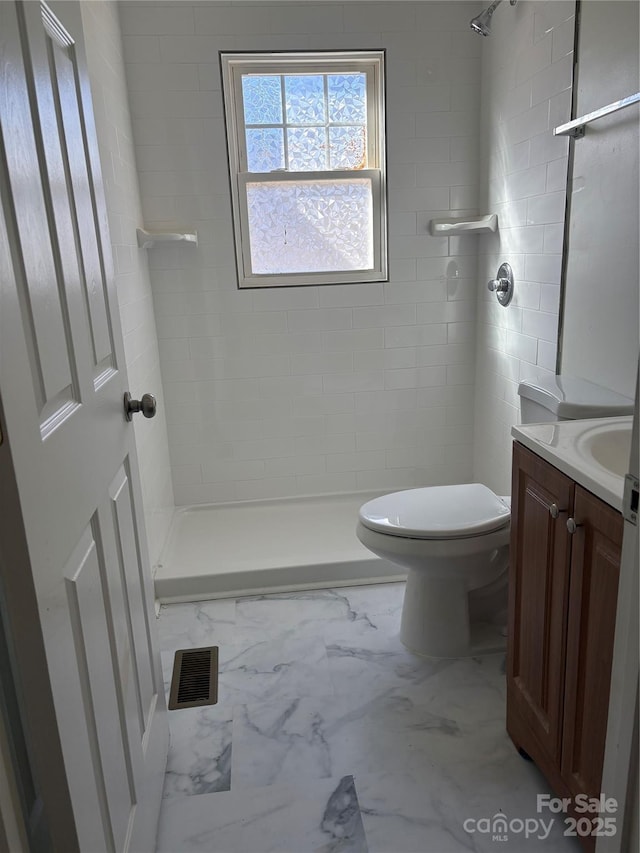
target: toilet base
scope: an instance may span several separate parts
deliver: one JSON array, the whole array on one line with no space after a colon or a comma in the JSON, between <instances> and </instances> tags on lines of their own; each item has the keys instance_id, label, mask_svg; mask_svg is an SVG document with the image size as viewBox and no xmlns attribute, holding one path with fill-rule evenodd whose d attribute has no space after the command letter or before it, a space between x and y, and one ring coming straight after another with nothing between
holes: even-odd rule
<instances>
[{"instance_id":1,"label":"toilet base","mask_svg":"<svg viewBox=\"0 0 640 853\"><path fill-rule=\"evenodd\" d=\"M506 645L506 631L496 619L470 621L469 606L469 595L464 581L446 581L430 578L422 571L409 571L405 593L401 620L400 639L410 652L421 656L440 658L458 658L489 654L505 653Z\"/></svg>"},{"instance_id":2,"label":"toilet base","mask_svg":"<svg viewBox=\"0 0 640 853\"><path fill-rule=\"evenodd\" d=\"M401 621L400 639L408 649L422 655L438 657L460 657L471 654L468 597L467 586L465 580L431 578L426 572L418 570L409 570L405 593Z\"/></svg>"}]
</instances>

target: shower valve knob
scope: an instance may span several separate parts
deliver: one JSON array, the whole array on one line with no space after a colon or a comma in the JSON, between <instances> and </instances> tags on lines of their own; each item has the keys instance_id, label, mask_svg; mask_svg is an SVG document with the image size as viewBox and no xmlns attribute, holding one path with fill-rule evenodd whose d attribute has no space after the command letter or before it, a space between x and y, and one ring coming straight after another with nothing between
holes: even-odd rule
<instances>
[{"instance_id":1,"label":"shower valve knob","mask_svg":"<svg viewBox=\"0 0 640 853\"><path fill-rule=\"evenodd\" d=\"M150 394L144 394L140 400L133 400L130 393L126 392L124 395L124 403L125 417L127 421L131 421L134 413L141 412L145 418L153 418L156 413L156 401L154 396Z\"/></svg>"},{"instance_id":2,"label":"shower valve knob","mask_svg":"<svg viewBox=\"0 0 640 853\"><path fill-rule=\"evenodd\" d=\"M499 267L496 278L488 281L488 289L496 294L499 303L504 307L508 305L512 298L514 290L514 281L512 269L508 263L504 262Z\"/></svg>"}]
</instances>

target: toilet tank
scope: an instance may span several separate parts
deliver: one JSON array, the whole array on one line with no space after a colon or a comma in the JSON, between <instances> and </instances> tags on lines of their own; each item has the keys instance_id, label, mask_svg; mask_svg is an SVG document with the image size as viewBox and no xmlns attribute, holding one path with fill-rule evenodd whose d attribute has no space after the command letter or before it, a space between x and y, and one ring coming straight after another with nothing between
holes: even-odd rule
<instances>
[{"instance_id":1,"label":"toilet tank","mask_svg":"<svg viewBox=\"0 0 640 853\"><path fill-rule=\"evenodd\" d=\"M521 407L521 422L525 424L591 418L622 416L633 414L634 400L580 378L567 376L549 376L536 379L525 380L520 383L518 389Z\"/></svg>"}]
</instances>

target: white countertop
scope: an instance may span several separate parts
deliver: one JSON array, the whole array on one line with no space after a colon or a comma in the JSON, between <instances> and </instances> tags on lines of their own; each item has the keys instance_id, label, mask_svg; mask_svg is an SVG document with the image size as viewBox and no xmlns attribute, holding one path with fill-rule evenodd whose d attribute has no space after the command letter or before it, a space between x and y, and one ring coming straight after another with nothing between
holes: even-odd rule
<instances>
[{"instance_id":1,"label":"white countertop","mask_svg":"<svg viewBox=\"0 0 640 853\"><path fill-rule=\"evenodd\" d=\"M621 512L624 483L624 477L616 475L601 465L585 451L585 438L597 431L631 429L632 417L618 417L583 420L577 420L514 426L511 431L512 437L554 466L588 490Z\"/></svg>"}]
</instances>

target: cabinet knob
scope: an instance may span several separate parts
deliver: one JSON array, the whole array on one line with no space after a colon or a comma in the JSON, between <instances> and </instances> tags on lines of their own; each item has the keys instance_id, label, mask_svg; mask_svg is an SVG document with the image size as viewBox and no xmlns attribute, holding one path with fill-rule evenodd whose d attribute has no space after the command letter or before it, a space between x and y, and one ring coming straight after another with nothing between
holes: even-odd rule
<instances>
[{"instance_id":1,"label":"cabinet knob","mask_svg":"<svg viewBox=\"0 0 640 853\"><path fill-rule=\"evenodd\" d=\"M570 517L566 522L566 526L568 531L571 535L575 534L578 528L583 526L583 524L576 522L574 518Z\"/></svg>"},{"instance_id":2,"label":"cabinet knob","mask_svg":"<svg viewBox=\"0 0 640 853\"><path fill-rule=\"evenodd\" d=\"M557 519L561 513L567 512L567 510L558 508L557 504L554 503L549 506L549 514L553 519Z\"/></svg>"}]
</instances>

